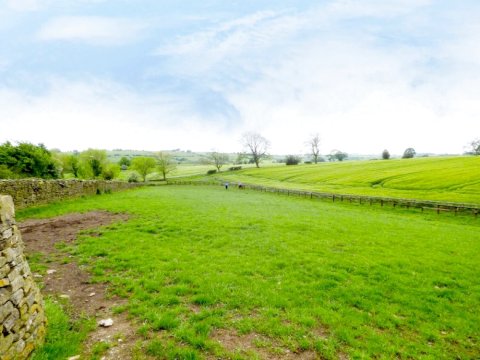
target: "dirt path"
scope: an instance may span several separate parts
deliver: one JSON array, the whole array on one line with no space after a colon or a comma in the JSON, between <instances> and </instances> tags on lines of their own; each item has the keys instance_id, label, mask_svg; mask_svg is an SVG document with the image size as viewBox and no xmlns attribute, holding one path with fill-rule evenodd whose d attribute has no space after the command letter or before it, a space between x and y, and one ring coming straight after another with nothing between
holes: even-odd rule
<instances>
[{"instance_id":1,"label":"dirt path","mask_svg":"<svg viewBox=\"0 0 480 360\"><path fill-rule=\"evenodd\" d=\"M41 220L27 220L19 225L25 245L25 254L41 253L49 260L47 273L42 278L37 274L37 278L44 283L43 294L49 294L68 299L74 312L73 316L79 316L83 314L93 317L98 321L109 318L113 319L113 327L99 327L89 335L86 345L87 354L95 344L102 341L108 343L110 347L101 359L132 359L132 349L138 339L135 331L136 327L127 318L124 314L116 315L112 314L112 308L125 302L124 298L106 298L107 284L91 284L89 274L74 262L64 261L62 260L70 255L58 250L55 245L60 242L68 244L74 243L79 231L87 229L94 229L114 222L127 220L127 216L122 214L115 214L97 211L83 214L70 214L51 219Z\"/></svg>"}]
</instances>

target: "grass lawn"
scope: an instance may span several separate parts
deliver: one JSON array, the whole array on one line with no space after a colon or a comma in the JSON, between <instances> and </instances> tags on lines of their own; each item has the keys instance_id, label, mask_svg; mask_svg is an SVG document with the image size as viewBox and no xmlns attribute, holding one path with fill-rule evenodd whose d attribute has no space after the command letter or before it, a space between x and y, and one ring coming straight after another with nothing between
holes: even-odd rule
<instances>
[{"instance_id":1,"label":"grass lawn","mask_svg":"<svg viewBox=\"0 0 480 360\"><path fill-rule=\"evenodd\" d=\"M343 194L367 195L415 199L448 201L480 204L480 156L442 157L406 159L355 161L349 161L338 163L322 163L310 165L285 166L254 168L214 175L233 182L238 181L246 183L284 188L299 189Z\"/></svg>"},{"instance_id":2,"label":"grass lawn","mask_svg":"<svg viewBox=\"0 0 480 360\"><path fill-rule=\"evenodd\" d=\"M97 281L110 281L112 291L128 299L128 304L119 309L144 322L139 332L144 335L146 353L159 359L197 359L215 357L238 359L275 358L295 354L329 359L344 358L382 358L471 359L480 357L480 285L479 276L480 254L480 223L478 218L448 215L424 214L414 211L325 202L216 187L161 186L92 197L18 211L18 219L53 216L69 212L101 209L132 214L128 222L111 225L92 235L84 234L73 251L81 263L88 264Z\"/></svg>"}]
</instances>

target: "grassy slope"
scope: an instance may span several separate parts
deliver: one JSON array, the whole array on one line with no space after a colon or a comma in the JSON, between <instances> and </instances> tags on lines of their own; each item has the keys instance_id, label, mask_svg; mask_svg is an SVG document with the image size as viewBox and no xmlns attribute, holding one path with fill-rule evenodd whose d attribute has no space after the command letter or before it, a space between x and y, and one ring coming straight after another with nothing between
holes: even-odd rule
<instances>
[{"instance_id":1,"label":"grassy slope","mask_svg":"<svg viewBox=\"0 0 480 360\"><path fill-rule=\"evenodd\" d=\"M384 161L362 161L338 163L323 163L316 165L308 165L273 167L243 170L238 172L227 172L220 175L226 180L271 186L347 194L361 194L379 196L475 203L480 204L480 157L446 157L444 158L429 158L403 159Z\"/></svg>"},{"instance_id":2,"label":"grassy slope","mask_svg":"<svg viewBox=\"0 0 480 360\"><path fill-rule=\"evenodd\" d=\"M221 188L168 186L143 189L82 199L19 212L19 218L35 216L51 216L66 212L99 209L130 212L132 216L129 222L110 226L101 231L101 237L84 235L75 254L90 266L97 279L110 281L115 292L130 299L125 310L147 324L140 330L149 339L148 352L159 358L201 358L206 354L234 358L254 358L254 354L234 354L221 349L212 337L216 329L222 328L240 334L260 334L258 345L273 351L313 351L325 358L336 358L342 352L354 357L405 358L474 358L479 356L480 290L477 267L480 262L480 236L478 219L461 217L429 215L376 207L335 204L247 191L226 191Z\"/></svg>"}]
</instances>

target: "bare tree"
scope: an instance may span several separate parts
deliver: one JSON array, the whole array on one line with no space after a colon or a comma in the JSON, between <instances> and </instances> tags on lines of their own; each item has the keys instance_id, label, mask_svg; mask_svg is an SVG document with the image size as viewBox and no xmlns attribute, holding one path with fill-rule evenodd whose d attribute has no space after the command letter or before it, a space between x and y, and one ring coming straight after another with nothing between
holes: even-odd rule
<instances>
[{"instance_id":1,"label":"bare tree","mask_svg":"<svg viewBox=\"0 0 480 360\"><path fill-rule=\"evenodd\" d=\"M480 155L480 139L475 139L477 140L472 141L470 145L471 145L473 155Z\"/></svg>"},{"instance_id":2,"label":"bare tree","mask_svg":"<svg viewBox=\"0 0 480 360\"><path fill-rule=\"evenodd\" d=\"M254 132L248 132L244 133L241 140L244 147L249 151L256 166L258 168L261 160L267 156L267 151L270 145L268 140L258 133Z\"/></svg>"},{"instance_id":3,"label":"bare tree","mask_svg":"<svg viewBox=\"0 0 480 360\"><path fill-rule=\"evenodd\" d=\"M220 153L215 151L211 153L210 153L208 157L208 160L210 164L214 165L217 169L218 172L220 172L221 167L229 162L229 158L228 154L222 153Z\"/></svg>"},{"instance_id":4,"label":"bare tree","mask_svg":"<svg viewBox=\"0 0 480 360\"><path fill-rule=\"evenodd\" d=\"M176 168L176 164L173 160L171 155L169 153L163 152L159 152L156 154L157 162L157 166L159 171L163 176L163 180L166 180L166 175Z\"/></svg>"},{"instance_id":5,"label":"bare tree","mask_svg":"<svg viewBox=\"0 0 480 360\"><path fill-rule=\"evenodd\" d=\"M306 143L310 148L310 154L312 155L314 163L317 164L320 156L320 138L318 133L313 135L312 136Z\"/></svg>"}]
</instances>

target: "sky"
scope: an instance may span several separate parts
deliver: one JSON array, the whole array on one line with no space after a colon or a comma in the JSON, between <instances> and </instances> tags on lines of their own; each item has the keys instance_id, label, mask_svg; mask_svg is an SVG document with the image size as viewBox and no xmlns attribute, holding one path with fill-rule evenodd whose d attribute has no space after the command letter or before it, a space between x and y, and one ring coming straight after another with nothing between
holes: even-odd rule
<instances>
[{"instance_id":1,"label":"sky","mask_svg":"<svg viewBox=\"0 0 480 360\"><path fill-rule=\"evenodd\" d=\"M0 143L25 141L67 151L91 148L108 149L162 150L173 149L232 152L242 151L241 136L248 131L258 132L269 140L271 154L299 154L308 152L307 141L317 133L321 139L321 154L335 149L354 154L380 154L386 148L394 155L412 146L418 153L458 154L464 152L469 143L480 136L480 1L476 0L244 0L240 1L202 0L0 0Z\"/></svg>"}]
</instances>

